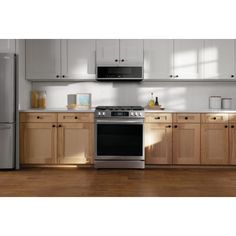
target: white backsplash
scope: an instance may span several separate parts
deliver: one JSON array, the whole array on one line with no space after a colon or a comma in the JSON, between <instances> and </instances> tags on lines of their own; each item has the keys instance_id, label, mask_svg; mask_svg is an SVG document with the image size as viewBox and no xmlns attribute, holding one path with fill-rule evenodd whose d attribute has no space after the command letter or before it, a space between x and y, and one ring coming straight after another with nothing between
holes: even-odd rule
<instances>
[{"instance_id":1,"label":"white backsplash","mask_svg":"<svg viewBox=\"0 0 236 236\"><path fill-rule=\"evenodd\" d=\"M150 98L151 91L156 96L158 96L160 104L169 109L175 109L179 110L184 109L208 109L208 96L217 95L224 97L233 97L232 107L236 110L236 83L232 82L140 82L114 82L116 83L108 82L82 82L78 83L34 82L32 87L36 90L46 90L47 94L47 108L64 108L67 104L67 94L80 93L92 93L92 106L105 105L140 105L145 106Z\"/></svg>"}]
</instances>

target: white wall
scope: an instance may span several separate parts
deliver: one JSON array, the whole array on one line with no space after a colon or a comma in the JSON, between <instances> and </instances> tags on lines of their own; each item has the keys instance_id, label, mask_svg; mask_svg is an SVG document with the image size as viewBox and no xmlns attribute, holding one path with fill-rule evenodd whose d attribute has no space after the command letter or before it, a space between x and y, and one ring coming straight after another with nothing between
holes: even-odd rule
<instances>
[{"instance_id":1,"label":"white wall","mask_svg":"<svg viewBox=\"0 0 236 236\"><path fill-rule=\"evenodd\" d=\"M159 102L168 109L204 109L208 108L208 97L212 95L219 95L223 97L233 97L233 108L236 109L236 83L230 82L227 83L221 82L162 82L120 83L93 82L71 83L58 83L38 82L33 84L33 89L40 90L46 90L47 94L48 108L59 108L66 107L67 103L67 94L74 93L92 93L92 106L103 105L140 105L145 106L149 100L151 92L153 92L155 96L159 96Z\"/></svg>"}]
</instances>

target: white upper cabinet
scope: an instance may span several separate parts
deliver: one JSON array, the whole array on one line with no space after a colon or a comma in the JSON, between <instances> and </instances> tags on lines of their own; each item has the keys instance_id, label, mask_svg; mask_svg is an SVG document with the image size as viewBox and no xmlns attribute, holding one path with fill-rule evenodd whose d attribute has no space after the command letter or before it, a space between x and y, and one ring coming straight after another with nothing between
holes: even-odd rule
<instances>
[{"instance_id":1,"label":"white upper cabinet","mask_svg":"<svg viewBox=\"0 0 236 236\"><path fill-rule=\"evenodd\" d=\"M202 79L203 77L203 68L202 66L203 56L204 40L196 39L181 39L179 40L174 40L174 78L179 79Z\"/></svg>"},{"instance_id":2,"label":"white upper cabinet","mask_svg":"<svg viewBox=\"0 0 236 236\"><path fill-rule=\"evenodd\" d=\"M71 39L69 40L62 40L61 43L61 72L62 78L73 79L95 79L95 40L79 39Z\"/></svg>"},{"instance_id":3,"label":"white upper cabinet","mask_svg":"<svg viewBox=\"0 0 236 236\"><path fill-rule=\"evenodd\" d=\"M204 55L204 75L205 79L227 79L234 78L235 55L234 41L235 40L227 39L208 39L210 40L205 40Z\"/></svg>"},{"instance_id":4,"label":"white upper cabinet","mask_svg":"<svg viewBox=\"0 0 236 236\"><path fill-rule=\"evenodd\" d=\"M121 41L120 39L120 65L136 65L143 66L143 54L144 56L143 49L143 40L126 39L122 39Z\"/></svg>"},{"instance_id":5,"label":"white upper cabinet","mask_svg":"<svg viewBox=\"0 0 236 236\"><path fill-rule=\"evenodd\" d=\"M121 66L132 65L138 65L142 66L143 64L143 40L126 39L118 40L112 40L108 39L106 40L97 40L96 50L97 60L97 65L117 65Z\"/></svg>"},{"instance_id":6,"label":"white upper cabinet","mask_svg":"<svg viewBox=\"0 0 236 236\"><path fill-rule=\"evenodd\" d=\"M16 45L15 47L16 42L15 39L0 39L0 53L15 53L16 49Z\"/></svg>"},{"instance_id":7,"label":"white upper cabinet","mask_svg":"<svg viewBox=\"0 0 236 236\"><path fill-rule=\"evenodd\" d=\"M96 56L97 62L96 60L97 65L118 65L119 63L119 40L117 39L105 39L103 40L97 40L96 43Z\"/></svg>"},{"instance_id":8,"label":"white upper cabinet","mask_svg":"<svg viewBox=\"0 0 236 236\"><path fill-rule=\"evenodd\" d=\"M26 40L26 78L29 79L35 80L54 79L59 79L60 77L60 40L44 39L33 39L29 40Z\"/></svg>"},{"instance_id":9,"label":"white upper cabinet","mask_svg":"<svg viewBox=\"0 0 236 236\"><path fill-rule=\"evenodd\" d=\"M174 76L173 75L173 40L159 39L146 39L148 40L144 40L144 79L169 79Z\"/></svg>"}]
</instances>

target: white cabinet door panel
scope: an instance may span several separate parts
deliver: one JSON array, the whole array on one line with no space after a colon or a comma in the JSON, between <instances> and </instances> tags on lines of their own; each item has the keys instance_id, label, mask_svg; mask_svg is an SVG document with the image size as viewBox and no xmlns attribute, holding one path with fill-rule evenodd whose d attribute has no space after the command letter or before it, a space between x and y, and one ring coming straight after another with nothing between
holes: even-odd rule
<instances>
[{"instance_id":1,"label":"white cabinet door panel","mask_svg":"<svg viewBox=\"0 0 236 236\"><path fill-rule=\"evenodd\" d=\"M0 52L3 53L15 53L15 39L0 39Z\"/></svg>"},{"instance_id":2,"label":"white cabinet door panel","mask_svg":"<svg viewBox=\"0 0 236 236\"><path fill-rule=\"evenodd\" d=\"M123 39L121 40L120 41L120 66L127 65L143 66L143 40L135 39Z\"/></svg>"},{"instance_id":3,"label":"white cabinet door panel","mask_svg":"<svg viewBox=\"0 0 236 236\"><path fill-rule=\"evenodd\" d=\"M35 80L48 79L59 79L60 73L60 40L48 39L33 39L29 40L26 40L26 78L29 79Z\"/></svg>"},{"instance_id":4,"label":"white cabinet door panel","mask_svg":"<svg viewBox=\"0 0 236 236\"><path fill-rule=\"evenodd\" d=\"M170 79L173 73L173 40L163 39L146 39L148 40L144 40L144 79Z\"/></svg>"},{"instance_id":5,"label":"white cabinet door panel","mask_svg":"<svg viewBox=\"0 0 236 236\"><path fill-rule=\"evenodd\" d=\"M205 40L204 57L204 77L207 79L229 79L232 77L230 76L234 74L234 40L228 39L208 39L210 40Z\"/></svg>"},{"instance_id":6,"label":"white cabinet door panel","mask_svg":"<svg viewBox=\"0 0 236 236\"><path fill-rule=\"evenodd\" d=\"M61 47L62 77L63 77L67 79L95 79L95 40L85 39L72 39L68 40L62 40L61 43Z\"/></svg>"},{"instance_id":7,"label":"white cabinet door panel","mask_svg":"<svg viewBox=\"0 0 236 236\"><path fill-rule=\"evenodd\" d=\"M106 39L104 40L97 40L96 43L96 59L97 65L118 65L119 63L119 40L117 39Z\"/></svg>"},{"instance_id":8,"label":"white cabinet door panel","mask_svg":"<svg viewBox=\"0 0 236 236\"><path fill-rule=\"evenodd\" d=\"M178 40L174 40L174 78L179 79L201 79L202 77L202 65L203 49L204 41L200 39L182 39Z\"/></svg>"}]
</instances>

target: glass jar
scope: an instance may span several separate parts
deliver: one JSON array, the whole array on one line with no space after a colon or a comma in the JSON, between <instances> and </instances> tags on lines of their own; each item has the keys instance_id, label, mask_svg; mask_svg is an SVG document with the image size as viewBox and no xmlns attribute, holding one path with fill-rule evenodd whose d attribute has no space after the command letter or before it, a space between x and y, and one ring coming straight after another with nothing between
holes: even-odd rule
<instances>
[{"instance_id":1,"label":"glass jar","mask_svg":"<svg viewBox=\"0 0 236 236\"><path fill-rule=\"evenodd\" d=\"M39 108L39 95L38 91L34 90L32 91L31 92L31 108Z\"/></svg>"},{"instance_id":2,"label":"glass jar","mask_svg":"<svg viewBox=\"0 0 236 236\"><path fill-rule=\"evenodd\" d=\"M46 109L46 91L39 91L39 108L42 109Z\"/></svg>"}]
</instances>

